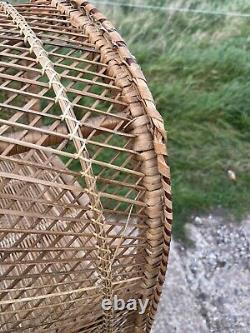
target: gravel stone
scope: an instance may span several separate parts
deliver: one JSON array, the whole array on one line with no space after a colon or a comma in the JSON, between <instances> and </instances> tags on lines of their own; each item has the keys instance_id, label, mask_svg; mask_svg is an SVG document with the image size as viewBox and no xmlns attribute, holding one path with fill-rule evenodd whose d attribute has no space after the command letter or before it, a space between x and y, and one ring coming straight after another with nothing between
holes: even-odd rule
<instances>
[{"instance_id":1,"label":"gravel stone","mask_svg":"<svg viewBox=\"0 0 250 333\"><path fill-rule=\"evenodd\" d=\"M152 329L152 333L238 333L249 333L250 323L250 218L239 224L226 222L223 218L211 215L207 217L194 217L194 223L186 225L189 237L193 242L192 246L186 248L177 241L172 240L168 272L156 320Z\"/></svg>"}]
</instances>

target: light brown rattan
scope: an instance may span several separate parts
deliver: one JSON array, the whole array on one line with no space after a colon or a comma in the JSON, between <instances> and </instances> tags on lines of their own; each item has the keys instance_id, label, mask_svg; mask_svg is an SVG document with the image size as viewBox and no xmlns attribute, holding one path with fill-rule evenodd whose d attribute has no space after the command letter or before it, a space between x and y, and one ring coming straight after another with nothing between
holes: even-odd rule
<instances>
[{"instance_id":1,"label":"light brown rattan","mask_svg":"<svg viewBox=\"0 0 250 333\"><path fill-rule=\"evenodd\" d=\"M163 121L155 106L144 76L123 40L109 21L90 3L80 0L48 0L13 6L0 0L0 251L0 332L65 332L69 333L84 332L149 332L154 320L166 272L171 234L172 212L169 168L166 162L167 153L165 143L166 136ZM145 313L141 315L136 311L104 311L101 306L102 299L112 299L114 295L127 300L131 298L150 300Z\"/></svg>"}]
</instances>

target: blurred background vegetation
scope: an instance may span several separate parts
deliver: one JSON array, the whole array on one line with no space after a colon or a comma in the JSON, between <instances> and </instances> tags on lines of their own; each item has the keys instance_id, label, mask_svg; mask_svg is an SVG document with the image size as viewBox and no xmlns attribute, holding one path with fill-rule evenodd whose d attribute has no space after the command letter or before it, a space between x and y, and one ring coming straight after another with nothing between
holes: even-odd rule
<instances>
[{"instance_id":1,"label":"blurred background vegetation","mask_svg":"<svg viewBox=\"0 0 250 333\"><path fill-rule=\"evenodd\" d=\"M250 196L250 17L232 17L142 9L114 7L100 4L98 6L116 25L143 69L157 104L159 110L164 119L168 135L169 159L171 166L174 206L174 232L177 237L184 238L184 224L195 214L202 214L219 209L237 218L241 218L249 212ZM250 2L245 0L169 1L132 0L126 3L190 8L216 11L250 13ZM230 169L236 176L235 182L227 175Z\"/></svg>"},{"instance_id":2,"label":"blurred background vegetation","mask_svg":"<svg viewBox=\"0 0 250 333\"><path fill-rule=\"evenodd\" d=\"M93 1L113 22L127 42L130 49L142 67L146 76L160 112L164 119L168 135L169 160L171 165L174 205L174 233L178 238L185 238L184 225L193 215L221 210L237 219L241 218L249 212L250 194L250 28L250 18L175 12L130 8L100 4L96 1ZM137 4L180 7L213 11L250 13L250 0L179 0L175 1L157 0L112 0L116 3ZM235 172L236 180L229 179L228 170Z\"/></svg>"}]
</instances>

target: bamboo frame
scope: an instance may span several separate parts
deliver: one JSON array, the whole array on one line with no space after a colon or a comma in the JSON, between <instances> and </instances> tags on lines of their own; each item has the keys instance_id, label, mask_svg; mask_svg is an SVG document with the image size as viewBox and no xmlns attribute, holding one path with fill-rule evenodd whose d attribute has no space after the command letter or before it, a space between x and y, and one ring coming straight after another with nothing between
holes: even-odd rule
<instances>
[{"instance_id":1,"label":"bamboo frame","mask_svg":"<svg viewBox=\"0 0 250 333\"><path fill-rule=\"evenodd\" d=\"M172 212L169 168L166 162L167 151L165 144L166 135L162 118L156 109L144 76L123 40L108 20L91 4L82 0L45 0L14 6L0 0L0 250L0 332L125 332L149 332L153 323L166 271L171 234ZM137 311L102 311L101 306L102 299L111 298L116 294L122 298L149 298L150 302L144 315L139 315Z\"/></svg>"}]
</instances>

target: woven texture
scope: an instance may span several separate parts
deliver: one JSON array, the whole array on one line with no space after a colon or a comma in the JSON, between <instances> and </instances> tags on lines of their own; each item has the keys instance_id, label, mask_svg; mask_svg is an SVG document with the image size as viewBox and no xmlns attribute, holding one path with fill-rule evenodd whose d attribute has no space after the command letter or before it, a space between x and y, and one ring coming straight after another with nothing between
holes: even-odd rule
<instances>
[{"instance_id":1,"label":"woven texture","mask_svg":"<svg viewBox=\"0 0 250 333\"><path fill-rule=\"evenodd\" d=\"M83 332L149 332L155 317L167 266L171 234L172 216L170 177L165 143L166 137L163 121L156 109L145 78L126 44L110 22L91 4L82 0L68 1L52 0L14 6L0 1L0 251L0 332L66 332L70 333ZM102 299L112 299L115 295L124 299L150 299L146 311L142 316L136 311L104 311L101 306Z\"/></svg>"}]
</instances>

